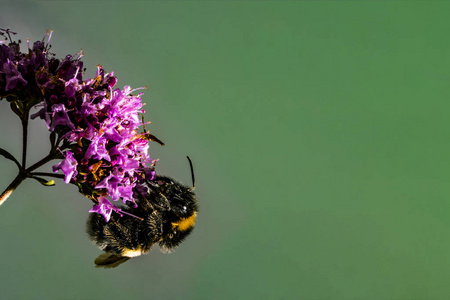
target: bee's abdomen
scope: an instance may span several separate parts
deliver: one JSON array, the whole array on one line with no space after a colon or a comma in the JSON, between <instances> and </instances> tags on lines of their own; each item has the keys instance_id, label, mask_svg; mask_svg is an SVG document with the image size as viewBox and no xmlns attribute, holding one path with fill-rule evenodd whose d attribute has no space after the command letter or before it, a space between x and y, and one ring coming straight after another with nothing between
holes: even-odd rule
<instances>
[{"instance_id":1,"label":"bee's abdomen","mask_svg":"<svg viewBox=\"0 0 450 300\"><path fill-rule=\"evenodd\" d=\"M123 255L127 252L134 251L140 248L137 238L138 226L135 221L129 218L112 215L110 220L107 224L102 215L94 213L95 214L91 214L87 222L87 231L92 241L101 249L108 252L119 255Z\"/></svg>"}]
</instances>

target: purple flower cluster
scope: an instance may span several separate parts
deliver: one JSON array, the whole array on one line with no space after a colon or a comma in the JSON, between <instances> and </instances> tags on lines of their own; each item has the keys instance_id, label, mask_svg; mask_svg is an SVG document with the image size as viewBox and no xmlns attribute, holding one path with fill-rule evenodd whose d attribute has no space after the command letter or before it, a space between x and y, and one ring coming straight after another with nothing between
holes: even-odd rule
<instances>
[{"instance_id":1,"label":"purple flower cluster","mask_svg":"<svg viewBox=\"0 0 450 300\"><path fill-rule=\"evenodd\" d=\"M121 89L114 89L117 80L112 73L106 73L100 65L97 70L95 78L82 81L77 78L78 71L74 73L73 78L66 80L59 78L56 89L49 94L44 90L44 100L41 110L31 117L39 117L45 120L50 131L55 132L66 142L63 161L52 168L54 172L61 170L64 174L66 183L72 182L78 184L83 191L89 190L88 195L109 195L113 201L121 198L125 201L133 201L133 189L138 179L142 178L147 170L147 164L154 165L148 154L148 141L143 134L138 133L138 129L142 124L139 114L143 113L140 95L133 95L133 91L128 85Z\"/></svg>"},{"instance_id":2,"label":"purple flower cluster","mask_svg":"<svg viewBox=\"0 0 450 300\"><path fill-rule=\"evenodd\" d=\"M83 64L80 60L81 56L81 51L76 58L69 56L62 60L57 59L49 51L50 47L49 43L53 32L49 31L42 41L35 41L31 48L28 40L28 53L24 53L20 52L20 45L16 42L10 42L8 46L4 43L0 43L0 99L4 98L10 102L16 102L13 109L16 114L22 114L43 100L43 94L42 89L46 88L48 93L55 88L54 82L58 81L59 78L66 80L74 77L74 71L82 68ZM77 77L81 80L81 72Z\"/></svg>"},{"instance_id":3,"label":"purple flower cluster","mask_svg":"<svg viewBox=\"0 0 450 300\"><path fill-rule=\"evenodd\" d=\"M152 180L155 175L154 170L155 160L150 159L148 140L160 141L146 133L139 133L138 129L143 123L140 117L144 112L142 108L141 93L137 94L128 85L121 89L115 87L117 80L113 73L107 73L98 65L94 79L83 80L82 52L74 56L69 55L61 60L55 58L49 51L50 32L46 42L42 41L35 42L32 48L28 47L28 54L20 53L19 43L0 44L0 99L4 98L16 105L18 116L27 118L29 109L34 106L41 109L30 117L44 119L54 139L52 146L57 146L57 155L63 160L52 167L54 172L61 170L64 174L64 182L78 185L81 193L91 199L97 204L91 211L101 213L108 219L112 211L120 212L105 197L110 196L112 200L133 201L133 193L141 188L139 184L144 178Z\"/></svg>"}]
</instances>

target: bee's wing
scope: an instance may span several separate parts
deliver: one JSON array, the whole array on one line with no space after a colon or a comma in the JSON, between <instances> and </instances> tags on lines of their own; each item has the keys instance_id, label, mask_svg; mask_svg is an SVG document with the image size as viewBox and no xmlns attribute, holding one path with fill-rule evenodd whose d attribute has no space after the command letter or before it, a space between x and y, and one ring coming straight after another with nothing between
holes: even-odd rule
<instances>
[{"instance_id":1,"label":"bee's wing","mask_svg":"<svg viewBox=\"0 0 450 300\"><path fill-rule=\"evenodd\" d=\"M130 259L130 257L127 257L113 254L104 252L106 253L101 254L95 259L94 263L96 264L96 268L114 268Z\"/></svg>"}]
</instances>

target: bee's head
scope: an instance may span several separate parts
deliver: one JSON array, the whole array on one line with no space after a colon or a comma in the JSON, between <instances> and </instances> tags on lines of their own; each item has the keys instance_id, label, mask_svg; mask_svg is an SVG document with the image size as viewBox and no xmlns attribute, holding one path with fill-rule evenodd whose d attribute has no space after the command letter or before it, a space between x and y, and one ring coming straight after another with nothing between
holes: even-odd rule
<instances>
[{"instance_id":1,"label":"bee's head","mask_svg":"<svg viewBox=\"0 0 450 300\"><path fill-rule=\"evenodd\" d=\"M164 209L160 210L163 222L162 227L162 238L159 244L162 250L169 251L179 245L190 233L193 229L195 224L198 207L196 196L192 188L175 181L169 177L161 176L157 176L153 181L151 189L155 192L159 194L159 202L165 202Z\"/></svg>"}]
</instances>

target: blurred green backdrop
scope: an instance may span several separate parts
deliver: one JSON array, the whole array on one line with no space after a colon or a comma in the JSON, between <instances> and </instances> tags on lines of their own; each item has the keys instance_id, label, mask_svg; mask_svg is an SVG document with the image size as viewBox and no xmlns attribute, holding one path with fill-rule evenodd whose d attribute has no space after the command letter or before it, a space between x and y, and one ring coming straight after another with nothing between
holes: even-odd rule
<instances>
[{"instance_id":1,"label":"blurred green backdrop","mask_svg":"<svg viewBox=\"0 0 450 300\"><path fill-rule=\"evenodd\" d=\"M201 208L196 230L173 254L161 254L156 247L150 255L131 260L114 270L94 269L93 260L100 252L88 239L84 229L90 203L62 181L54 188L46 188L27 180L0 209L0 299L450 299L450 257L449 116L450 102L450 1L273 1L141 1L137 2L99 1L3 1L0 10L0 27L17 31L22 41L42 39L46 29L53 29L52 50L60 57L83 50L87 76L92 78L99 63L119 77L118 86L149 87L143 96L151 131L166 143L165 148L152 143L151 156L160 159L158 171L190 184L190 175L186 155L193 157ZM21 142L19 123L2 100L0 126L0 146L20 156ZM30 163L48 152L45 123L32 121ZM0 185L6 187L16 174L15 165L0 159Z\"/></svg>"}]
</instances>

